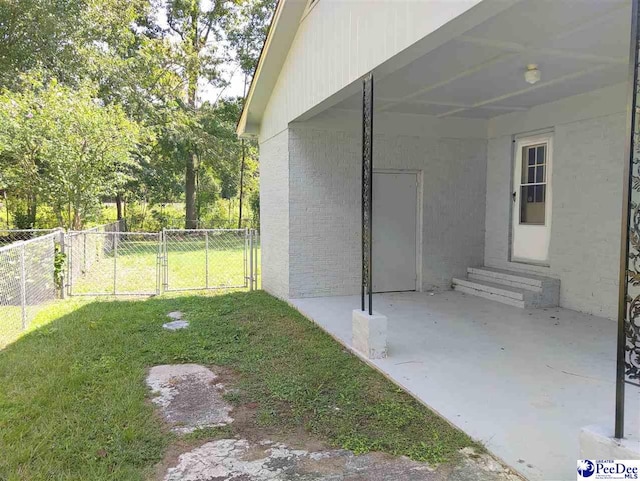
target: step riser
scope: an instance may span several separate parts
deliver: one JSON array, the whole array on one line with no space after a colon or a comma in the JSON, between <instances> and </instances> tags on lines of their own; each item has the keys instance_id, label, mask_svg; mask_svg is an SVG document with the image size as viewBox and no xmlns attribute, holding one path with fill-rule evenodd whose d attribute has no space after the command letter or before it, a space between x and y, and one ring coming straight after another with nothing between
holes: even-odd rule
<instances>
[{"instance_id":1,"label":"step riser","mask_svg":"<svg viewBox=\"0 0 640 481\"><path fill-rule=\"evenodd\" d=\"M525 301L511 298L494 294L494 293L483 291L471 288L456 284L454 286L454 290L468 294L483 298L500 302L509 305L520 308L525 308Z\"/></svg>"},{"instance_id":2,"label":"step riser","mask_svg":"<svg viewBox=\"0 0 640 481\"><path fill-rule=\"evenodd\" d=\"M526 283L515 281L510 280L498 277L488 276L470 272L467 277L471 280L483 281L490 282L507 286L515 288L531 290L532 291L542 293L543 287L539 285L533 285Z\"/></svg>"},{"instance_id":3,"label":"step riser","mask_svg":"<svg viewBox=\"0 0 640 481\"><path fill-rule=\"evenodd\" d=\"M525 301L527 293L521 290L515 292L503 289L493 286L475 282L471 280L459 279L453 279L453 285L460 285L466 288L489 293L495 296L499 296L513 299L519 301Z\"/></svg>"},{"instance_id":4,"label":"step riser","mask_svg":"<svg viewBox=\"0 0 640 481\"><path fill-rule=\"evenodd\" d=\"M458 291L522 308L542 308L559 306L559 280L533 274L521 274L516 272L484 267L468 267L467 272L467 277L463 279L453 278L453 288Z\"/></svg>"},{"instance_id":5,"label":"step riser","mask_svg":"<svg viewBox=\"0 0 640 481\"><path fill-rule=\"evenodd\" d=\"M490 282L498 283L502 283L506 285L522 286L522 288L535 289L541 289L548 286L552 286L557 283L551 279L546 280L538 279L534 279L524 276L520 276L513 274L509 274L487 270L480 268L468 268L467 270L468 276L482 276Z\"/></svg>"}]
</instances>

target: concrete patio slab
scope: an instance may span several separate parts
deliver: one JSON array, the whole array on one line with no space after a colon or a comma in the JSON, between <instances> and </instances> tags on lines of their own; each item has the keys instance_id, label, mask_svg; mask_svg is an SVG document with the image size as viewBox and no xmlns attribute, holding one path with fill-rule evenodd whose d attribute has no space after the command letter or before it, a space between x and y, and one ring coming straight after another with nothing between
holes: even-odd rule
<instances>
[{"instance_id":1,"label":"concrete patio slab","mask_svg":"<svg viewBox=\"0 0 640 481\"><path fill-rule=\"evenodd\" d=\"M615 388L616 340L616 322L561 308L521 309L447 290L433 295L426 293L395 293L374 295L374 308L388 318L388 358L367 361L472 437L484 443L490 451L531 480L559 481L576 479L576 461L579 457L579 433L587 425L613 425ZM346 346L351 344L351 311L361 302L358 296L291 299L291 304L322 327ZM640 424L640 389L627 386L627 423L629 436L633 437Z\"/></svg>"}]
</instances>

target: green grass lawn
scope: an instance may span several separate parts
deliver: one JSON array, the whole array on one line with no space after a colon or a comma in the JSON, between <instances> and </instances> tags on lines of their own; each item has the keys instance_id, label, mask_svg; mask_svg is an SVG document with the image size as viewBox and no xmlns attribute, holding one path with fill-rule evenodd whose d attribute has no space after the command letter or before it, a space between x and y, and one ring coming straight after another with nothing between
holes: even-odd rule
<instances>
[{"instance_id":1,"label":"green grass lawn","mask_svg":"<svg viewBox=\"0 0 640 481\"><path fill-rule=\"evenodd\" d=\"M51 322L40 319L41 327L0 351L0 480L146 480L175 439L154 412L144 381L146 370L153 365L172 363L197 363L220 366L232 372L237 393L228 398L234 405L254 408L253 424L276 433L303 429L334 446L340 446L360 453L376 450L436 463L454 459L459 449L475 443L347 351L325 333L286 304L260 291L196 296L192 295L170 296L135 301L123 300L97 302L68 301L59 303L49 314ZM185 331L169 332L162 329L168 311L181 310L192 325ZM199 440L240 434L232 423L227 429L207 430L195 434Z\"/></svg>"}]
</instances>

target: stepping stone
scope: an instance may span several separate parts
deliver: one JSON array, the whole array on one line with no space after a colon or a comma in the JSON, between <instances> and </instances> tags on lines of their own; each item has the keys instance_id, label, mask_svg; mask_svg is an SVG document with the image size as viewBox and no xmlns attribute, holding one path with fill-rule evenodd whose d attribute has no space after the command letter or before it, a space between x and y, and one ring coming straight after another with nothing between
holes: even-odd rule
<instances>
[{"instance_id":1,"label":"stepping stone","mask_svg":"<svg viewBox=\"0 0 640 481\"><path fill-rule=\"evenodd\" d=\"M171 425L171 429L175 432L184 434L203 428L225 426L233 421L229 414L233 408L222 398L225 391L223 386L215 383L217 376L210 370L203 366L195 364L180 364L178 365L162 365L151 368L146 381L156 396L151 400L159 406L166 421Z\"/></svg>"},{"instance_id":2,"label":"stepping stone","mask_svg":"<svg viewBox=\"0 0 640 481\"><path fill-rule=\"evenodd\" d=\"M163 329L174 331L187 328L189 326L189 322L181 320L178 320L163 324Z\"/></svg>"},{"instance_id":3,"label":"stepping stone","mask_svg":"<svg viewBox=\"0 0 640 481\"><path fill-rule=\"evenodd\" d=\"M181 320L183 316L183 313L180 311L175 311L168 313L168 317L177 320Z\"/></svg>"}]
</instances>

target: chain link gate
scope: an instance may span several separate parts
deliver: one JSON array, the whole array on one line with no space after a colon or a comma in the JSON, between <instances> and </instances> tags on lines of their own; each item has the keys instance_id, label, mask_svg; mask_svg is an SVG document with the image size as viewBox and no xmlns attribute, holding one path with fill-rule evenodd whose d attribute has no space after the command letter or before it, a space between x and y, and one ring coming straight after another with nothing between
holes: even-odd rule
<instances>
[{"instance_id":1,"label":"chain link gate","mask_svg":"<svg viewBox=\"0 0 640 481\"><path fill-rule=\"evenodd\" d=\"M95 230L69 232L66 237L65 247L68 262L67 271L67 291L69 295L81 296L118 295L160 295L162 258L162 237L160 233L108 232Z\"/></svg>"},{"instance_id":2,"label":"chain link gate","mask_svg":"<svg viewBox=\"0 0 640 481\"><path fill-rule=\"evenodd\" d=\"M201 290L206 289L245 288L253 286L253 275L249 264L251 252L250 240L253 231L246 229L165 229L163 233L164 269L164 277L163 286L165 291Z\"/></svg>"},{"instance_id":3,"label":"chain link gate","mask_svg":"<svg viewBox=\"0 0 640 481\"><path fill-rule=\"evenodd\" d=\"M93 229L68 232L65 237L65 251L67 255L66 294L76 296L125 295L157 295L165 291L174 291L241 288L257 289L259 239L256 231L247 229L166 229L159 233L118 232Z\"/></svg>"}]
</instances>

